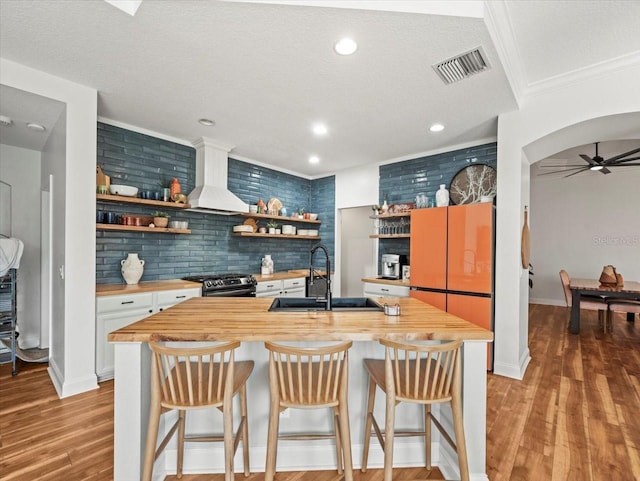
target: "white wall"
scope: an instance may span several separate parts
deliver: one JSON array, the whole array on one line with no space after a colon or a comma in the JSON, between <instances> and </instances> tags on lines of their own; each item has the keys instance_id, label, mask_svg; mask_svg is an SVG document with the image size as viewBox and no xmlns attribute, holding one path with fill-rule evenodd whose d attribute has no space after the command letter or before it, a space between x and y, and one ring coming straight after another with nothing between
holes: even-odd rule
<instances>
[{"instance_id":1,"label":"white wall","mask_svg":"<svg viewBox=\"0 0 640 481\"><path fill-rule=\"evenodd\" d=\"M344 297L359 297L363 295L363 284L361 280L364 277L375 277L377 273L377 258L376 240L368 237L373 231L373 221L368 217L373 213L368 205L364 207L346 208L340 210L341 237L339 242L341 249L341 262L340 266L341 286L340 295Z\"/></svg>"},{"instance_id":2,"label":"white wall","mask_svg":"<svg viewBox=\"0 0 640 481\"><path fill-rule=\"evenodd\" d=\"M52 332L62 333L63 338L52 345L54 367L50 364L49 372L59 395L64 397L98 387L95 372L95 236L94 212L96 204L94 180L97 150L97 91L7 60L0 58L0 83L15 88L56 100L66 104L66 120L63 134L61 125L55 129L64 139L64 149L59 138L50 138L51 144L45 148L46 152L43 156L56 162L54 193L58 191L59 196L53 199L54 207L53 221L54 226L53 249L55 274L60 273L53 285L54 309ZM57 161L63 155L65 164L64 173L60 179L61 168L57 167ZM48 175L49 171L43 170L42 175Z\"/></svg>"},{"instance_id":3,"label":"white wall","mask_svg":"<svg viewBox=\"0 0 640 481\"><path fill-rule=\"evenodd\" d=\"M0 179L12 186L11 212L12 236L21 240L25 245L19 268L17 296L19 341L19 346L25 350L39 345L40 323L40 213L39 207L40 199L40 174L41 156L40 152L7 145L0 143Z\"/></svg>"},{"instance_id":4,"label":"white wall","mask_svg":"<svg viewBox=\"0 0 640 481\"><path fill-rule=\"evenodd\" d=\"M341 210L345 209L368 206L379 203L378 195L379 177L379 166L375 164L340 171L335 174L335 216L336 220L335 227L335 239L339 241L343 237L341 217ZM335 275L332 282L332 290L335 296L344 295L342 289L342 269L343 261L342 242L338 241L335 246ZM378 256L376 248L373 256Z\"/></svg>"},{"instance_id":5,"label":"white wall","mask_svg":"<svg viewBox=\"0 0 640 481\"><path fill-rule=\"evenodd\" d=\"M520 110L499 116L498 133L498 170L496 257L495 373L522 379L530 358L528 344L528 307L529 295L527 270L520 266L520 236L525 205L531 205L531 218L550 216L553 212L539 211L531 204L528 191L530 170L529 165L539 160L534 153L546 151L545 144L553 142L557 152L573 147L576 136L569 135L577 129L583 129L587 135L590 123L603 117L635 113L640 114L640 94L638 80L640 76L640 66L636 65L614 72L603 72L599 75L563 86L559 86L523 99ZM561 137L552 134L561 131L566 132L566 136ZM635 125L640 126L640 120Z\"/></svg>"},{"instance_id":6,"label":"white wall","mask_svg":"<svg viewBox=\"0 0 640 481\"><path fill-rule=\"evenodd\" d=\"M605 265L613 264L625 279L640 281L640 168L614 168L607 176L597 172L586 172L569 178L550 176L533 176L531 180L531 202L533 213L531 220L531 261L534 268L534 286L531 292L531 302L556 305L566 305L559 277L559 269L565 269L573 277L597 278Z\"/></svg>"}]
</instances>

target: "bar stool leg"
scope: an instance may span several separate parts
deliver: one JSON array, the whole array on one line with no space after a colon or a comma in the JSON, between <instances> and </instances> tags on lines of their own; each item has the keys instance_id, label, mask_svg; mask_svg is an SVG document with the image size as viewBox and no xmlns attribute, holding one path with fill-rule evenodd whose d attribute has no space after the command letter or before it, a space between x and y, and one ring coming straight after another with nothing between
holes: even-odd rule
<instances>
[{"instance_id":1,"label":"bar stool leg","mask_svg":"<svg viewBox=\"0 0 640 481\"><path fill-rule=\"evenodd\" d=\"M178 412L179 417L178 432L178 440L177 465L177 469L176 474L178 478L182 477L183 462L184 454L185 424L186 426L186 411L180 409Z\"/></svg>"},{"instance_id":2,"label":"bar stool leg","mask_svg":"<svg viewBox=\"0 0 640 481\"><path fill-rule=\"evenodd\" d=\"M153 466L155 459L155 455L158 431L161 412L160 399L158 394L157 377L157 368L155 363L152 359L152 384L150 410L144 461L142 481L151 481Z\"/></svg>"},{"instance_id":3,"label":"bar stool leg","mask_svg":"<svg viewBox=\"0 0 640 481\"><path fill-rule=\"evenodd\" d=\"M250 473L249 451L248 422L248 415L246 393L246 384L242 386L240 392L241 418L243 423L242 430L243 449L244 467L244 475L249 477Z\"/></svg>"},{"instance_id":4,"label":"bar stool leg","mask_svg":"<svg viewBox=\"0 0 640 481\"><path fill-rule=\"evenodd\" d=\"M461 481L469 481L469 472L465 438L462 414L462 406L460 397L461 389L461 373L460 362L457 365L457 371L458 371L454 377L454 385L452 389L452 397L451 402L456 448L459 461L459 465Z\"/></svg>"},{"instance_id":5,"label":"bar stool leg","mask_svg":"<svg viewBox=\"0 0 640 481\"><path fill-rule=\"evenodd\" d=\"M225 467L225 481L234 481L234 447L233 424L233 404L232 399L225 399L223 410L223 427Z\"/></svg>"},{"instance_id":6,"label":"bar stool leg","mask_svg":"<svg viewBox=\"0 0 640 481\"><path fill-rule=\"evenodd\" d=\"M361 469L363 473L367 471L367 465L369 452L372 423L372 418L375 400L375 393L377 385L369 375L369 388L366 419L364 436L363 457Z\"/></svg>"},{"instance_id":7,"label":"bar stool leg","mask_svg":"<svg viewBox=\"0 0 640 481\"><path fill-rule=\"evenodd\" d=\"M273 360L271 358L269 367L270 399L270 408L268 430L266 461L265 472L265 481L273 481L275 473L279 424L280 407L277 380L275 368Z\"/></svg>"},{"instance_id":8,"label":"bar stool leg","mask_svg":"<svg viewBox=\"0 0 640 481\"><path fill-rule=\"evenodd\" d=\"M336 435L336 444L337 464L337 468L338 474L342 474L343 470L343 454L341 442L341 434L339 420L339 411L337 407L333 407L333 411L334 427L334 431Z\"/></svg>"},{"instance_id":9,"label":"bar stool leg","mask_svg":"<svg viewBox=\"0 0 640 481\"><path fill-rule=\"evenodd\" d=\"M347 379L347 367L345 367L345 372L342 373L342 386L340 390L339 403L339 415L340 433L342 448L342 452L344 459L344 469L345 481L353 481L353 470L351 446L349 417L348 412Z\"/></svg>"},{"instance_id":10,"label":"bar stool leg","mask_svg":"<svg viewBox=\"0 0 640 481\"><path fill-rule=\"evenodd\" d=\"M384 481L392 481L393 463L394 438L395 424L395 396L391 395L387 392L386 403L385 426L384 449Z\"/></svg>"},{"instance_id":11,"label":"bar stool leg","mask_svg":"<svg viewBox=\"0 0 640 481\"><path fill-rule=\"evenodd\" d=\"M432 466L431 449L432 438L431 433L431 404L424 404L424 421L425 439L425 443L426 465L427 469L431 469Z\"/></svg>"}]
</instances>

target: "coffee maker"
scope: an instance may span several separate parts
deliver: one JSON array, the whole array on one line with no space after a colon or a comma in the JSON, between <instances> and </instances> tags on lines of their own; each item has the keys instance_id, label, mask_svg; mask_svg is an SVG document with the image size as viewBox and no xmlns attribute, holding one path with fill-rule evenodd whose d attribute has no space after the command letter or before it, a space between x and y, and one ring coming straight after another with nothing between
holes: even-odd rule
<instances>
[{"instance_id":1,"label":"coffee maker","mask_svg":"<svg viewBox=\"0 0 640 481\"><path fill-rule=\"evenodd\" d=\"M407 255L391 254L383 254L381 258L381 278L388 279L400 279L402 275L402 267L407 264Z\"/></svg>"}]
</instances>

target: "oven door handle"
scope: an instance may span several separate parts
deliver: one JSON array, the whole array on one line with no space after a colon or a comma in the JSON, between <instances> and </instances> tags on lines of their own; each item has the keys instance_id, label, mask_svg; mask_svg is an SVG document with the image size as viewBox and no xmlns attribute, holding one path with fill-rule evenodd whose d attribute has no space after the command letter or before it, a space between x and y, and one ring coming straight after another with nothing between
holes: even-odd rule
<instances>
[{"instance_id":1,"label":"oven door handle","mask_svg":"<svg viewBox=\"0 0 640 481\"><path fill-rule=\"evenodd\" d=\"M203 292L203 297L240 297L255 296L255 287L247 287L249 288L228 290Z\"/></svg>"}]
</instances>

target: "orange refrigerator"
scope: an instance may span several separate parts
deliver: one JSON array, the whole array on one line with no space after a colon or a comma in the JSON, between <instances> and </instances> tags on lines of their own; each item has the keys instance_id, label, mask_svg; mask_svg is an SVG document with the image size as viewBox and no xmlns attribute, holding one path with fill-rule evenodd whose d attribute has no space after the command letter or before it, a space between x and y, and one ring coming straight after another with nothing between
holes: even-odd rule
<instances>
[{"instance_id":1,"label":"orange refrigerator","mask_svg":"<svg viewBox=\"0 0 640 481\"><path fill-rule=\"evenodd\" d=\"M494 207L492 203L478 203L445 207L417 209L411 211L410 263L411 267L410 283L411 287L410 295L480 326L493 331L494 305ZM488 344L487 369L492 371L493 355L493 343Z\"/></svg>"}]
</instances>

